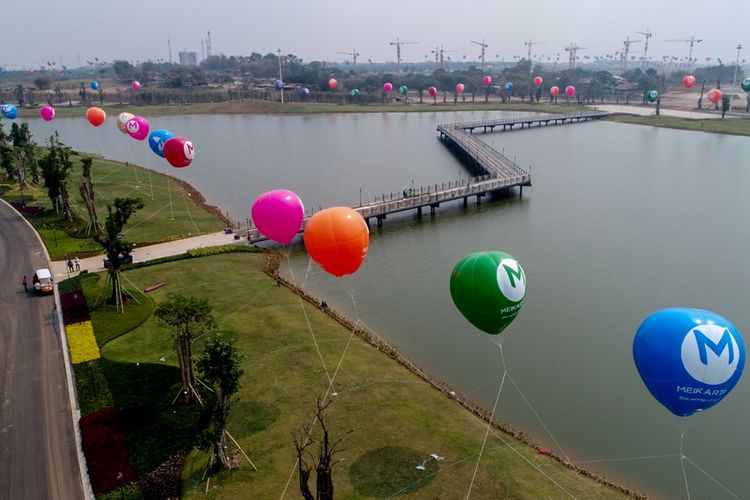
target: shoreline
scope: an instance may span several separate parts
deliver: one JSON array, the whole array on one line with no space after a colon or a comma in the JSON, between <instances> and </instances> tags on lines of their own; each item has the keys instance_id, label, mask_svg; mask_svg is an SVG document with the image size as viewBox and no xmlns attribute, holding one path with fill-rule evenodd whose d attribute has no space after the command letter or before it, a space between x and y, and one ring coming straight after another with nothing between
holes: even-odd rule
<instances>
[{"instance_id":1,"label":"shoreline","mask_svg":"<svg viewBox=\"0 0 750 500\"><path fill-rule=\"evenodd\" d=\"M435 377L428 374L420 367L416 365L398 351L396 347L356 326L352 321L328 306L325 308L321 307L321 301L279 274L281 256L278 252L267 250L265 272L271 277L307 302L323 312L335 321L384 354L398 363L448 398L454 400L467 411L476 416L485 422L490 422L493 427L501 432L526 444L541 454L551 457L565 467L610 488L614 489L633 498L644 500L648 497L589 471L537 444L525 432L517 431L509 424L499 422L495 419L490 421L491 413L453 390L451 386Z\"/></svg>"}]
</instances>

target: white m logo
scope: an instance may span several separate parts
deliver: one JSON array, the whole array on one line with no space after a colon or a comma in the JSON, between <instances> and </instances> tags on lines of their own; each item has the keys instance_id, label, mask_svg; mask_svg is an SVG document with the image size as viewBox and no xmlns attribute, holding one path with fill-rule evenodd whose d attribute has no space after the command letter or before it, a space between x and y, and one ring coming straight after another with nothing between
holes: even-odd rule
<instances>
[{"instance_id":1,"label":"white m logo","mask_svg":"<svg viewBox=\"0 0 750 500\"><path fill-rule=\"evenodd\" d=\"M732 377L739 365L740 352L738 344L727 328L713 324L705 324L691 329L684 337L681 348L681 356L685 369L695 379L706 384L713 385L722 384Z\"/></svg>"}]
</instances>

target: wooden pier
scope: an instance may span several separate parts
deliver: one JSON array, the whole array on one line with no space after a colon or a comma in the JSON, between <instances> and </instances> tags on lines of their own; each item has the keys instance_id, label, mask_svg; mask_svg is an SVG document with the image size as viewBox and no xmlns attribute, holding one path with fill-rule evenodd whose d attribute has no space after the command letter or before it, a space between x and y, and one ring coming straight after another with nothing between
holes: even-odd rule
<instances>
[{"instance_id":1,"label":"wooden pier","mask_svg":"<svg viewBox=\"0 0 750 500\"><path fill-rule=\"evenodd\" d=\"M388 215L413 210L421 217L423 210L428 207L432 216L441 203L462 199L463 207L468 206L469 197L476 197L476 203L480 204L483 197L490 193L519 187L522 195L523 186L531 186L531 177L529 173L507 157L472 134L475 129L481 128L485 132L492 131L499 126L508 131L519 125L523 128L530 128L535 124L540 127L552 125L574 123L602 118L608 114L605 112L582 112L562 114L539 114L493 120L439 124L437 129L443 142L452 146L467 158L479 173L476 177L413 189L404 190L400 193L391 193L378 198L372 203L352 208L363 216L368 225L374 218L379 228ZM254 226L247 230L247 239L252 243L268 240ZM312 214L304 218L303 229Z\"/></svg>"}]
</instances>

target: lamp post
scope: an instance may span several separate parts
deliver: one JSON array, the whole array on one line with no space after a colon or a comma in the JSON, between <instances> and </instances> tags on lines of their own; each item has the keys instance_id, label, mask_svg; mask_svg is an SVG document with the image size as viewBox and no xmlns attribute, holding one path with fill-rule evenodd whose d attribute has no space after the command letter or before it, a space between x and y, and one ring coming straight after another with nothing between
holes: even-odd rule
<instances>
[{"instance_id":1,"label":"lamp post","mask_svg":"<svg viewBox=\"0 0 750 500\"><path fill-rule=\"evenodd\" d=\"M282 73L281 54L281 50L279 47L277 50L278 57L279 73L279 81L283 83ZM284 101L283 86L280 90L281 98L281 103L284 103Z\"/></svg>"},{"instance_id":2,"label":"lamp post","mask_svg":"<svg viewBox=\"0 0 750 500\"><path fill-rule=\"evenodd\" d=\"M733 81L733 88L736 88L738 68L739 62L740 52L742 48L743 48L741 44L738 44L736 48L737 50L737 56L735 65L735 69Z\"/></svg>"}]
</instances>

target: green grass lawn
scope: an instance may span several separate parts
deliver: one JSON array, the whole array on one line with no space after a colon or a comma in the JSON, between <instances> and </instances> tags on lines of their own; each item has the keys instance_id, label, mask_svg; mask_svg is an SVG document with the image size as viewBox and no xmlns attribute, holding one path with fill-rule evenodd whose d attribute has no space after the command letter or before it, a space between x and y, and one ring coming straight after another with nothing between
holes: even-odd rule
<instances>
[{"instance_id":1,"label":"green grass lawn","mask_svg":"<svg viewBox=\"0 0 750 500\"><path fill-rule=\"evenodd\" d=\"M750 119L742 118L708 119L693 119L665 116L637 116L622 114L613 114L606 118L608 120L623 123L646 125L687 130L726 134L750 136Z\"/></svg>"},{"instance_id":2,"label":"green grass lawn","mask_svg":"<svg viewBox=\"0 0 750 500\"><path fill-rule=\"evenodd\" d=\"M194 193L188 193L182 184L175 179L143 168L107 160L95 159L92 168L92 178L97 198L97 213L102 222L107 214L106 204L112 204L116 197L141 197L145 206L133 215L123 232L126 239L138 246L221 230L225 225L222 221L193 202ZM49 251L53 260L59 260L67 256L87 256L102 253L101 246L81 232L82 219L87 218L86 208L78 192L78 187L82 181L79 157L74 157L75 165L70 177L69 190L73 195L71 204L73 211L80 220L71 226L61 215L47 212L39 215L26 215L27 219L36 227ZM2 197L9 201L23 201L28 205L51 207L44 187L28 187L23 193L15 186L5 185Z\"/></svg>"},{"instance_id":3,"label":"green grass lawn","mask_svg":"<svg viewBox=\"0 0 750 500\"><path fill-rule=\"evenodd\" d=\"M167 284L150 294L158 304L170 292L208 298L220 327L234 341L243 357L244 376L238 402L231 412L228 428L259 469L257 473L240 457L240 469L219 474L211 479L208 498L279 498L295 466L292 431L309 428L316 397L327 392L328 379L320 358L324 360L328 373L335 376L336 399L326 415L334 437L354 429L344 440L343 462L335 468L336 495L340 498L369 498L395 494L407 498L461 498L467 493L486 425L454 402L314 307L284 287L278 287L263 271L265 255L244 253L216 255L126 271L127 278L142 288L161 281ZM142 411L158 408L145 416L135 412L125 412L136 424L125 423L130 449L140 471L163 455L154 451L169 442L186 443L190 441L179 426L188 420L184 414L167 420L177 374L172 337L152 316L133 331L108 342L102 349L102 367L110 380L114 400ZM473 490L474 498L555 498L566 496L562 488L580 498L616 498L624 495L576 473L521 442L499 432L488 440ZM205 498L203 474L210 455L194 450L185 466L183 488L184 498ZM431 462L423 473L414 468L432 453L446 457L442 462ZM298 498L296 471L287 492L288 498ZM197 340L194 352L198 353L205 339ZM321 351L319 356L312 333Z\"/></svg>"}]
</instances>

